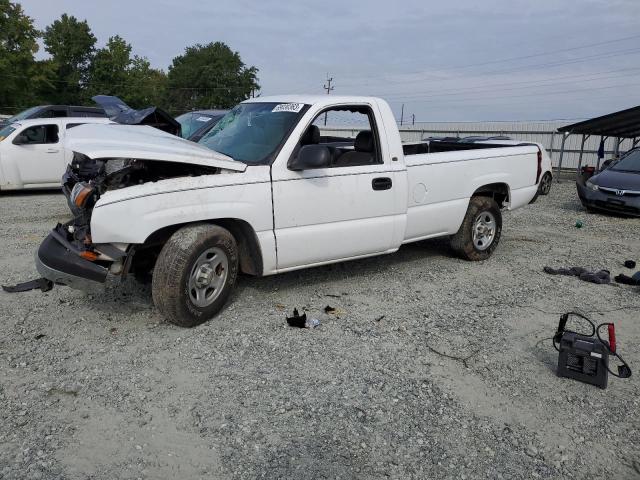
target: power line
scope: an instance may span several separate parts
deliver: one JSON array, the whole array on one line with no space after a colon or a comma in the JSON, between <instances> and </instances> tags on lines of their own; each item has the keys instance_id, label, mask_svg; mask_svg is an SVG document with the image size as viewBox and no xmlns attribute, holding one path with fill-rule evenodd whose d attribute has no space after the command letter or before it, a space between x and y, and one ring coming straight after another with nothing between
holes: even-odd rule
<instances>
[{"instance_id":1,"label":"power line","mask_svg":"<svg viewBox=\"0 0 640 480\"><path fill-rule=\"evenodd\" d=\"M484 99L497 99L529 97L552 95L589 91L604 90L614 88L635 87L640 86L640 83L636 83L632 84L621 84L581 89L564 90L552 92L542 92L514 95L500 95L492 97L481 97ZM460 97L455 99L443 100L450 104L453 102L467 102L479 99L476 97L468 98ZM426 99L428 100L420 100L413 102L418 104L431 103L438 103L439 99L432 100Z\"/></svg>"},{"instance_id":2,"label":"power line","mask_svg":"<svg viewBox=\"0 0 640 480\"><path fill-rule=\"evenodd\" d=\"M456 96L461 94L491 92L497 87L507 86L500 91L526 89L553 86L574 83L578 79L582 82L591 82L601 80L606 80L624 77L639 75L640 66L634 68L615 70L611 72L630 71L636 71L634 72L620 75L600 76L586 76L583 74L557 77L558 79L571 78L575 80L559 82L551 81L554 79L531 80L516 82L497 84L488 84L480 85L480 87L487 87L478 89L473 87L440 90L436 93L416 92L405 95L399 94L391 95L387 95L386 98L393 98L397 100L404 100L433 97ZM609 72L601 72L593 75L601 75ZM510 86L512 85L523 85L521 86Z\"/></svg>"},{"instance_id":3,"label":"power line","mask_svg":"<svg viewBox=\"0 0 640 480\"><path fill-rule=\"evenodd\" d=\"M568 60L536 64L532 64L506 69L481 72L476 75L491 75L516 72L541 67L550 67L561 66L583 62L587 60L597 59L606 57L611 58L629 54L640 53L640 48L633 48L625 50L612 52L605 52L597 54L589 55ZM461 78L468 78L468 75L455 75L435 78L431 79L416 79L400 81L383 80L385 84L398 85L403 85L413 83L432 83L436 81L449 81ZM372 86L376 83L365 83L363 84L354 84L346 86Z\"/></svg>"},{"instance_id":4,"label":"power line","mask_svg":"<svg viewBox=\"0 0 640 480\"><path fill-rule=\"evenodd\" d=\"M530 106L531 104L530 100L521 100L500 105L504 108L511 108L523 106ZM628 102L629 96L628 94L614 94L607 95L607 99L625 99L625 104ZM591 115L585 115L584 117L563 119L551 119L555 120L578 121L598 115L598 113ZM472 105L476 108L490 108L495 107L495 103L487 103L481 104L475 103ZM573 100L593 99L593 95L588 95L570 97ZM468 103L457 105L461 108L464 108L465 113L468 109ZM616 110L616 108L610 104L608 110ZM416 123L425 123L430 122L424 120ZM618 109L624 108L624 104L621 104ZM535 120L538 121L550 121L548 120ZM437 120L432 120L431 122L437 122ZM469 120L464 120L467 122L472 122ZM451 123L461 123L452 121ZM514 121L523 121L521 120L511 120ZM491 120L482 120L486 122ZM499 120L503 122L508 120Z\"/></svg>"},{"instance_id":5,"label":"power line","mask_svg":"<svg viewBox=\"0 0 640 480\"><path fill-rule=\"evenodd\" d=\"M445 68L449 71L469 68L507 62L516 61L567 52L573 51L616 43L634 39L640 38L640 34L605 41L581 45L573 47L535 53L530 55L518 56L480 62L476 63L460 65L435 67L431 68ZM360 78L369 77L369 75L350 75L346 74L345 77L350 78ZM407 74L429 73L422 70L416 70L418 71L404 72ZM411 64L415 64L415 60L411 60Z\"/></svg>"}]
</instances>

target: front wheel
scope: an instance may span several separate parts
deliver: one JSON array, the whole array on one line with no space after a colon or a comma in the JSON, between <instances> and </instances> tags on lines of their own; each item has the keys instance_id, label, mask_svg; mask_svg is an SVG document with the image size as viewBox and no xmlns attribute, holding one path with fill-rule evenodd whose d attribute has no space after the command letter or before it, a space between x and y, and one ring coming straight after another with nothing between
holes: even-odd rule
<instances>
[{"instance_id":1,"label":"front wheel","mask_svg":"<svg viewBox=\"0 0 640 480\"><path fill-rule=\"evenodd\" d=\"M455 253L462 258L472 261L479 261L488 259L496 248L500 240L502 225L502 218L499 206L491 197L476 196L471 198L468 208L461 227L451 240L451 246Z\"/></svg>"},{"instance_id":2,"label":"front wheel","mask_svg":"<svg viewBox=\"0 0 640 480\"><path fill-rule=\"evenodd\" d=\"M162 249L155 265L152 281L152 294L155 305L168 321L183 327L192 327L198 325L211 318L224 306L234 286L238 272L238 257L236 241L229 231L216 225L199 224L185 227L173 234Z\"/></svg>"}]
</instances>

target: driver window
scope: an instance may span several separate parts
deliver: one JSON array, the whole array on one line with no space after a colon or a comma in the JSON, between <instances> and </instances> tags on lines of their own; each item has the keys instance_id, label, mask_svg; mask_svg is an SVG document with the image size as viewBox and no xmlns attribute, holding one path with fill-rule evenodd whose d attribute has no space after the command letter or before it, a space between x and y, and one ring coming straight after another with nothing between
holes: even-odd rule
<instances>
[{"instance_id":1,"label":"driver window","mask_svg":"<svg viewBox=\"0 0 640 480\"><path fill-rule=\"evenodd\" d=\"M341 106L328 109L318 114L301 138L296 150L295 155L305 145L317 144L326 146L330 153L331 159L331 167L342 167L368 165L382 163L373 113L368 106Z\"/></svg>"},{"instance_id":2,"label":"driver window","mask_svg":"<svg viewBox=\"0 0 640 480\"><path fill-rule=\"evenodd\" d=\"M57 125L44 125L27 128L19 135L26 137L26 141L25 144L46 144L57 143L59 140Z\"/></svg>"}]
</instances>

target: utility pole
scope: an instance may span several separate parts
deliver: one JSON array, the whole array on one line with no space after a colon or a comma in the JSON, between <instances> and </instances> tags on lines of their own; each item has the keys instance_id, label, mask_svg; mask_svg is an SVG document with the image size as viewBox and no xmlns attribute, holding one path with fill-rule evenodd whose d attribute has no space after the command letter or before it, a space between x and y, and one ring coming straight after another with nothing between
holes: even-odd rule
<instances>
[{"instance_id":1,"label":"utility pole","mask_svg":"<svg viewBox=\"0 0 640 480\"><path fill-rule=\"evenodd\" d=\"M412 114L412 125L415 125L415 114Z\"/></svg>"},{"instance_id":2,"label":"utility pole","mask_svg":"<svg viewBox=\"0 0 640 480\"><path fill-rule=\"evenodd\" d=\"M333 77L329 77L329 75L327 72L327 80L323 87L326 90L327 94L331 94L329 93L334 90L334 86L331 85L332 81L333 81ZM324 126L328 125L327 124L327 114L325 111L324 122Z\"/></svg>"},{"instance_id":3,"label":"utility pole","mask_svg":"<svg viewBox=\"0 0 640 480\"><path fill-rule=\"evenodd\" d=\"M403 124L404 108L404 102L401 107L401 113L400 126L404 125Z\"/></svg>"}]
</instances>

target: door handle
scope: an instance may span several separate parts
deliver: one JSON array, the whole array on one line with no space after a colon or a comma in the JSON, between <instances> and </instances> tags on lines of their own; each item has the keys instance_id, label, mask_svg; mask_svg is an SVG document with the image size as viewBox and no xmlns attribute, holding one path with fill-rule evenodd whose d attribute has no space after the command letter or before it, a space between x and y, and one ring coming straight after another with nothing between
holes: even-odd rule
<instances>
[{"instance_id":1,"label":"door handle","mask_svg":"<svg viewBox=\"0 0 640 480\"><path fill-rule=\"evenodd\" d=\"M388 177L380 177L372 180L372 186L373 190L386 190L391 189L392 185L392 180Z\"/></svg>"},{"instance_id":2,"label":"door handle","mask_svg":"<svg viewBox=\"0 0 640 480\"><path fill-rule=\"evenodd\" d=\"M59 151L59 149L50 148L45 151L48 153L58 153Z\"/></svg>"}]
</instances>

